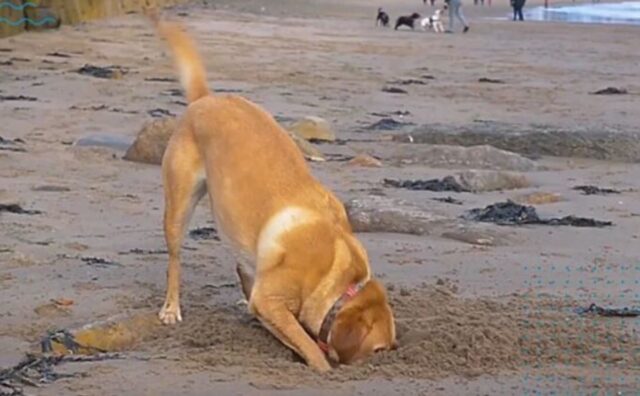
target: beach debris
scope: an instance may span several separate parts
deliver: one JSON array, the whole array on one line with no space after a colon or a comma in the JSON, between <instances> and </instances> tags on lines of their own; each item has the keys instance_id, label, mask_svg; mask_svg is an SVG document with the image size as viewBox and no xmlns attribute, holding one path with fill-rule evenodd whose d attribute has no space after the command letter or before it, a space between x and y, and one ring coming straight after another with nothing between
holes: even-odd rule
<instances>
[{"instance_id":1,"label":"beach debris","mask_svg":"<svg viewBox=\"0 0 640 396\"><path fill-rule=\"evenodd\" d=\"M63 378L71 378L84 377L85 373L57 373L53 368L64 363L69 363L92 362L125 358L121 354L113 353L99 353L92 355L54 355L44 354L40 355L32 354L26 354L25 358L17 364L15 366L0 370L0 395L5 396L24 396L24 386L39 387L44 384L48 384Z\"/></svg>"},{"instance_id":2,"label":"beach debris","mask_svg":"<svg viewBox=\"0 0 640 396\"><path fill-rule=\"evenodd\" d=\"M178 79L177 79L173 77L148 77L144 79L144 81L153 82L164 82L177 83L179 82Z\"/></svg>"},{"instance_id":3,"label":"beach debris","mask_svg":"<svg viewBox=\"0 0 640 396\"><path fill-rule=\"evenodd\" d=\"M29 210L22 208L22 206L18 204L14 203L12 204L0 204L0 213L5 212L14 214L29 215L33 215L42 214L42 212L38 210Z\"/></svg>"},{"instance_id":4,"label":"beach debris","mask_svg":"<svg viewBox=\"0 0 640 396\"><path fill-rule=\"evenodd\" d=\"M168 116L172 117L176 116L171 111L164 109L160 108L156 108L148 111L147 112L149 115L155 118L167 117Z\"/></svg>"},{"instance_id":5,"label":"beach debris","mask_svg":"<svg viewBox=\"0 0 640 396\"><path fill-rule=\"evenodd\" d=\"M156 313L142 312L131 315L127 314L120 314L83 325L74 329L57 329L48 332L40 341L41 351L46 354L65 355L90 355L121 351L129 349L136 343L148 336L158 329L160 325Z\"/></svg>"},{"instance_id":6,"label":"beach debris","mask_svg":"<svg viewBox=\"0 0 640 396\"><path fill-rule=\"evenodd\" d=\"M496 203L483 208L477 208L469 210L463 217L468 220L493 223L499 225L521 225L532 224L556 226L595 227L601 227L610 226L614 223L607 221L602 221L586 218L571 216L567 216L560 218L541 219L538 215L535 208L531 206L524 206L509 200L508 201Z\"/></svg>"},{"instance_id":7,"label":"beach debris","mask_svg":"<svg viewBox=\"0 0 640 396\"><path fill-rule=\"evenodd\" d=\"M56 51L56 52L47 53L46 56L56 57L65 58L71 58L72 56L68 54L59 52Z\"/></svg>"},{"instance_id":8,"label":"beach debris","mask_svg":"<svg viewBox=\"0 0 640 396\"><path fill-rule=\"evenodd\" d=\"M225 88L219 87L221 88L216 88L215 92L216 91L218 93L241 93L245 91L241 89L231 88Z\"/></svg>"},{"instance_id":9,"label":"beach debris","mask_svg":"<svg viewBox=\"0 0 640 396\"><path fill-rule=\"evenodd\" d=\"M459 173L454 176L447 176L442 179L416 180L404 180L384 179L384 184L388 186L413 190L441 191L465 192L479 192L509 190L529 187L530 183L525 176L517 173L497 171L490 171L471 170Z\"/></svg>"},{"instance_id":10,"label":"beach debris","mask_svg":"<svg viewBox=\"0 0 640 396\"><path fill-rule=\"evenodd\" d=\"M496 243L496 237L488 233L474 230L461 229L463 230L444 232L441 236L445 238L474 245L483 246L494 246Z\"/></svg>"},{"instance_id":11,"label":"beach debris","mask_svg":"<svg viewBox=\"0 0 640 396\"><path fill-rule=\"evenodd\" d=\"M213 227L200 227L202 228L197 228L189 231L189 235L192 239L197 240L211 240L220 241L220 237L218 235L218 231Z\"/></svg>"},{"instance_id":12,"label":"beach debris","mask_svg":"<svg viewBox=\"0 0 640 396\"><path fill-rule=\"evenodd\" d=\"M287 129L302 138L308 141L327 141L332 142L336 140L336 135L327 121L319 117L313 116L307 116L290 125Z\"/></svg>"},{"instance_id":13,"label":"beach debris","mask_svg":"<svg viewBox=\"0 0 640 396\"><path fill-rule=\"evenodd\" d=\"M607 87L603 89L602 89L592 92L593 95L622 95L629 94L627 90L623 88L611 87Z\"/></svg>"},{"instance_id":14,"label":"beach debris","mask_svg":"<svg viewBox=\"0 0 640 396\"><path fill-rule=\"evenodd\" d=\"M386 86L382 88L382 92L396 94L408 94L408 91L405 90L397 87L388 87Z\"/></svg>"},{"instance_id":15,"label":"beach debris","mask_svg":"<svg viewBox=\"0 0 640 396\"><path fill-rule=\"evenodd\" d=\"M603 188L592 185L581 185L573 187L573 190L581 191L585 195L598 195L619 194L623 192L615 189L607 188Z\"/></svg>"},{"instance_id":16,"label":"beach debris","mask_svg":"<svg viewBox=\"0 0 640 396\"><path fill-rule=\"evenodd\" d=\"M370 130L395 130L403 128L407 126L416 125L411 122L398 121L390 117L385 117L370 125L364 128Z\"/></svg>"},{"instance_id":17,"label":"beach debris","mask_svg":"<svg viewBox=\"0 0 640 396\"><path fill-rule=\"evenodd\" d=\"M640 317L640 309L636 308L630 308L626 307L622 308L604 308L593 303L586 308L578 308L574 311L581 315L590 314L594 314L605 317Z\"/></svg>"},{"instance_id":18,"label":"beach debris","mask_svg":"<svg viewBox=\"0 0 640 396\"><path fill-rule=\"evenodd\" d=\"M90 76L97 78L110 79L119 79L123 77L129 70L119 66L97 66L89 64L85 64L84 66L76 70L78 74Z\"/></svg>"},{"instance_id":19,"label":"beach debris","mask_svg":"<svg viewBox=\"0 0 640 396\"><path fill-rule=\"evenodd\" d=\"M385 186L407 189L415 191L432 191L441 192L445 191L462 192L468 192L469 190L464 187L452 176L447 176L442 179L414 180L398 180L385 178L383 182Z\"/></svg>"},{"instance_id":20,"label":"beach debris","mask_svg":"<svg viewBox=\"0 0 640 396\"><path fill-rule=\"evenodd\" d=\"M339 162L347 162L355 158L354 156L338 153L329 153L325 155L326 161Z\"/></svg>"},{"instance_id":21,"label":"beach debris","mask_svg":"<svg viewBox=\"0 0 640 396\"><path fill-rule=\"evenodd\" d=\"M20 139L16 139L12 140L4 139L0 136L0 151L22 152L26 152L27 150L23 147L17 146L16 143L25 143Z\"/></svg>"},{"instance_id":22,"label":"beach debris","mask_svg":"<svg viewBox=\"0 0 640 396\"><path fill-rule=\"evenodd\" d=\"M503 84L506 83L502 80L498 79L495 79L483 77L478 79L478 82L481 83L499 84Z\"/></svg>"},{"instance_id":23,"label":"beach debris","mask_svg":"<svg viewBox=\"0 0 640 396\"><path fill-rule=\"evenodd\" d=\"M428 80L435 80L435 77L432 75L426 74L424 74L420 76L420 78Z\"/></svg>"},{"instance_id":24,"label":"beach debris","mask_svg":"<svg viewBox=\"0 0 640 396\"><path fill-rule=\"evenodd\" d=\"M355 232L384 232L417 235L426 235L438 224L448 219L444 216L403 200L389 198L373 195L351 199L344 204L351 224Z\"/></svg>"},{"instance_id":25,"label":"beach debris","mask_svg":"<svg viewBox=\"0 0 640 396\"><path fill-rule=\"evenodd\" d=\"M182 97L183 95L182 90L177 88L171 88L173 89L168 89L161 92L161 95L172 96L178 96Z\"/></svg>"},{"instance_id":26,"label":"beach debris","mask_svg":"<svg viewBox=\"0 0 640 396\"><path fill-rule=\"evenodd\" d=\"M33 191L44 192L68 192L72 190L69 187L57 185L39 185L38 186L34 186L30 189Z\"/></svg>"},{"instance_id":27,"label":"beach debris","mask_svg":"<svg viewBox=\"0 0 640 396\"><path fill-rule=\"evenodd\" d=\"M63 259L73 259L82 261L88 265L93 266L104 268L116 266L122 266L122 264L111 260L98 257L88 256L72 256L65 254L60 254L56 257Z\"/></svg>"},{"instance_id":28,"label":"beach debris","mask_svg":"<svg viewBox=\"0 0 640 396\"><path fill-rule=\"evenodd\" d=\"M35 97L20 95L0 95L0 101L36 101L39 100Z\"/></svg>"},{"instance_id":29,"label":"beach debris","mask_svg":"<svg viewBox=\"0 0 640 396\"><path fill-rule=\"evenodd\" d=\"M418 79L414 79L410 78L408 79L404 79L389 81L388 84L401 85L426 85L426 82Z\"/></svg>"},{"instance_id":30,"label":"beach debris","mask_svg":"<svg viewBox=\"0 0 640 396\"><path fill-rule=\"evenodd\" d=\"M365 167L382 167L382 163L379 159L367 154L359 154L349 160L348 163L349 165Z\"/></svg>"},{"instance_id":31,"label":"beach debris","mask_svg":"<svg viewBox=\"0 0 640 396\"><path fill-rule=\"evenodd\" d=\"M134 248L127 251L120 252L117 254L122 255L134 254L151 255L162 254L166 254L169 252L166 250L161 249L153 250L147 250L138 248Z\"/></svg>"},{"instance_id":32,"label":"beach debris","mask_svg":"<svg viewBox=\"0 0 640 396\"><path fill-rule=\"evenodd\" d=\"M110 260L98 257L94 257L88 256L90 257L80 257L79 259L83 262L91 266L94 266L104 268L112 266L122 266L120 263Z\"/></svg>"},{"instance_id":33,"label":"beach debris","mask_svg":"<svg viewBox=\"0 0 640 396\"><path fill-rule=\"evenodd\" d=\"M66 307L70 306L74 304L74 300L66 298L55 298L57 299L53 299L50 301L57 305L62 307Z\"/></svg>"},{"instance_id":34,"label":"beach debris","mask_svg":"<svg viewBox=\"0 0 640 396\"><path fill-rule=\"evenodd\" d=\"M463 203L462 201L452 198L454 197L448 196L446 197L438 197L432 198L432 200L445 203L457 205L462 205Z\"/></svg>"},{"instance_id":35,"label":"beach debris","mask_svg":"<svg viewBox=\"0 0 640 396\"><path fill-rule=\"evenodd\" d=\"M407 110L395 110L395 111L388 113L375 112L369 113L370 115L378 117L389 117L393 115L399 116L400 118L411 115L411 112Z\"/></svg>"},{"instance_id":36,"label":"beach debris","mask_svg":"<svg viewBox=\"0 0 640 396\"><path fill-rule=\"evenodd\" d=\"M563 199L561 195L555 193L539 192L535 192L529 194L521 195L514 198L513 199L514 202L521 204L538 205L554 203L562 201Z\"/></svg>"}]
</instances>

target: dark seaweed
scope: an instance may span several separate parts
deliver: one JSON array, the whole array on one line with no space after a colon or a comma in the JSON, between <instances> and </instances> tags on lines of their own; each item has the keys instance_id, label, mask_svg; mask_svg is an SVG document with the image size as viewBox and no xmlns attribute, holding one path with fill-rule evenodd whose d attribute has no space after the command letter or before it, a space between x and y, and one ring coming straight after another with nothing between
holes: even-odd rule
<instances>
[{"instance_id":1,"label":"dark seaweed","mask_svg":"<svg viewBox=\"0 0 640 396\"><path fill-rule=\"evenodd\" d=\"M211 240L220 241L217 230L212 227L203 227L197 228L189 231L189 235L192 239L199 240Z\"/></svg>"},{"instance_id":2,"label":"dark seaweed","mask_svg":"<svg viewBox=\"0 0 640 396\"><path fill-rule=\"evenodd\" d=\"M566 216L562 218L541 219L538 215L534 207L521 205L510 201L506 201L490 205L484 208L478 208L472 209L466 213L463 217L469 220L493 223L500 225L517 225L534 224L556 226L593 227L598 227L611 226L613 222L595 220L590 218L584 218L572 216Z\"/></svg>"},{"instance_id":3,"label":"dark seaweed","mask_svg":"<svg viewBox=\"0 0 640 396\"><path fill-rule=\"evenodd\" d=\"M451 176L447 176L442 179L416 180L404 180L384 179L383 182L385 186L407 189L417 191L432 191L441 192L445 191L462 192L469 192L469 190L465 188Z\"/></svg>"}]
</instances>

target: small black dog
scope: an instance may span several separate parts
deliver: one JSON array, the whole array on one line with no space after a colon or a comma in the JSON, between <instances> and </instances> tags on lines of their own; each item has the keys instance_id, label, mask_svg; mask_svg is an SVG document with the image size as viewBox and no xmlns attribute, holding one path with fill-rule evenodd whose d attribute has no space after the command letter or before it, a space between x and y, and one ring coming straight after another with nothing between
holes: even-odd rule
<instances>
[{"instance_id":1,"label":"small black dog","mask_svg":"<svg viewBox=\"0 0 640 396\"><path fill-rule=\"evenodd\" d=\"M381 26L387 27L389 22L389 16L382 8L378 8L378 12L376 20L376 26L383 25Z\"/></svg>"},{"instance_id":2,"label":"small black dog","mask_svg":"<svg viewBox=\"0 0 640 396\"><path fill-rule=\"evenodd\" d=\"M416 13L411 14L413 15L407 16L401 16L397 19L394 30L395 29L396 30L401 26L407 26L411 28L412 29L414 29L414 26L415 20L420 18L420 14Z\"/></svg>"}]
</instances>

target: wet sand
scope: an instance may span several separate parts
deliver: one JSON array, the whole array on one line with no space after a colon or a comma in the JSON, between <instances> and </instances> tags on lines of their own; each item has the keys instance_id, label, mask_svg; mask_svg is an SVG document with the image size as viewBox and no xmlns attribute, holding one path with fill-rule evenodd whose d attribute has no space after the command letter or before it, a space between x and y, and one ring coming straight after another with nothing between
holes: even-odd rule
<instances>
[{"instance_id":1,"label":"wet sand","mask_svg":"<svg viewBox=\"0 0 640 396\"><path fill-rule=\"evenodd\" d=\"M411 133L411 125L394 132L363 129L386 115L419 126L436 124L453 129L487 122L633 134L639 125L640 57L634 42L638 27L517 22L494 19L509 14L507 6L463 7L471 22L471 33L448 35L374 28L375 5L365 1L235 0L179 7L170 12L188 26L200 44L214 91L237 91L285 120L311 115L326 118L346 145L326 144L316 146L330 159L363 151L382 159L382 168L362 168L336 160L312 164L313 172L345 201L375 195L408 201L445 220L421 236L392 233L361 233L374 271L388 286L397 315L401 348L358 367L344 367L325 376L316 375L252 321L238 301L233 255L220 242L185 239L183 324L165 329L152 322L124 360L66 365L59 370L86 372L87 377L62 380L29 393L38 395L173 394L521 394L539 392L630 394L640 387L639 320L580 316L572 310L594 303L605 306L640 306L639 164L583 158L537 157L538 169L524 173L533 185L520 190L477 193L436 193L383 187L382 179L425 179L455 174L461 166L433 167L420 161L410 164L394 161L399 152L419 158L425 144L400 144L386 138L393 133ZM141 16L130 15L42 34L26 34L1 40L0 64L0 96L23 95L24 99L0 101L0 137L25 141L0 146L26 150L0 150L0 203L17 203L42 214L0 214L0 364L13 365L49 328L74 328L121 314L129 316L153 314L162 303L166 262L161 225L163 202L159 167L122 161L123 148L80 147L72 143L86 136L107 136L114 141L129 142L157 108L178 115L185 110L177 81L148 81L154 78L175 78L168 54ZM496 236L493 246L481 246L443 237L465 211L532 192L557 193L564 200L536 207L541 215L559 217L572 214L615 222L611 228L476 225L481 232ZM121 66L126 71L121 79L99 79L74 72L85 64ZM584 183L624 190L620 195L583 195L571 188ZM387 7L392 16L428 9L417 1L400 0ZM198 209L190 228L214 226L205 202ZM626 88L628 95L597 96L589 93L610 86ZM51 308L50 299L73 299L67 309ZM460 206L431 200L448 195L463 202ZM407 94L388 94L381 89L390 86L401 87ZM403 85L396 82L408 78L425 82ZM503 83L480 83L479 78L500 79ZM82 261L90 257L104 258L106 262Z\"/></svg>"}]
</instances>

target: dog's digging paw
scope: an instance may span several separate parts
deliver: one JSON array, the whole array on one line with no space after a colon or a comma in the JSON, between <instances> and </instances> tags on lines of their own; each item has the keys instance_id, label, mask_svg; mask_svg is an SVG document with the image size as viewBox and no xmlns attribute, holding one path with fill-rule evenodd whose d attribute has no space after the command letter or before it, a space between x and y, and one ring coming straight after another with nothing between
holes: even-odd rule
<instances>
[{"instance_id":1,"label":"dog's digging paw","mask_svg":"<svg viewBox=\"0 0 640 396\"><path fill-rule=\"evenodd\" d=\"M320 360L322 361L311 363L310 365L311 367L320 373L325 373L330 372L332 368L328 361L325 359Z\"/></svg>"},{"instance_id":2,"label":"dog's digging paw","mask_svg":"<svg viewBox=\"0 0 640 396\"><path fill-rule=\"evenodd\" d=\"M166 325L172 325L182 321L181 313L179 305L173 306L169 306L165 305L160 311L158 316L162 323Z\"/></svg>"}]
</instances>

